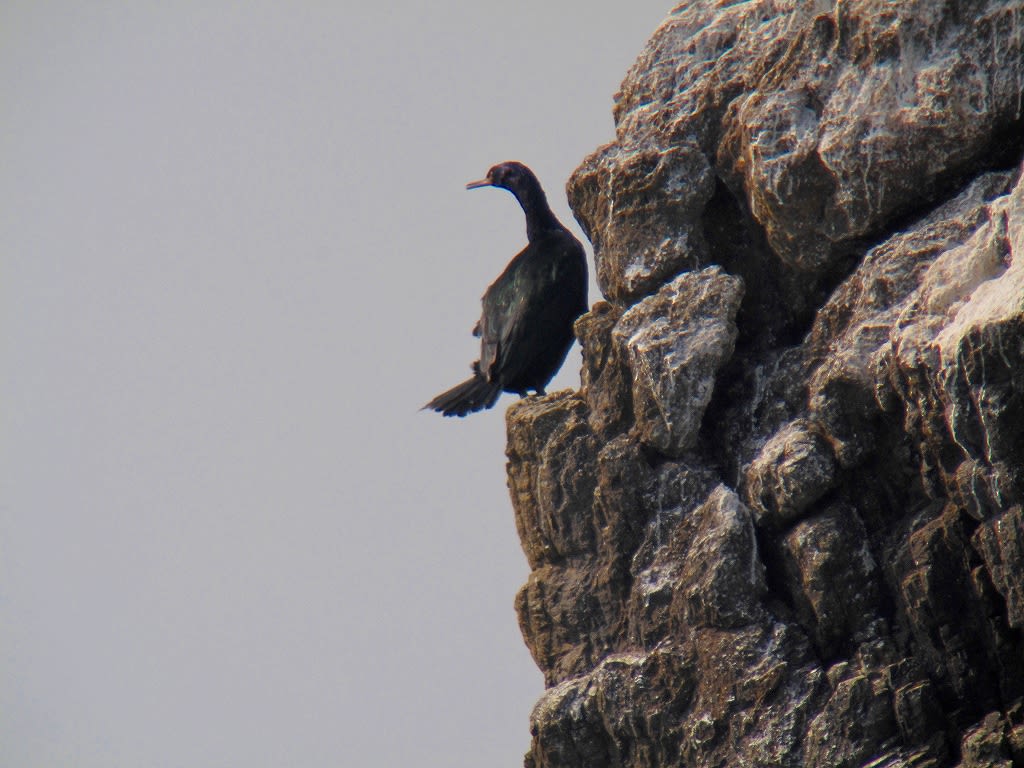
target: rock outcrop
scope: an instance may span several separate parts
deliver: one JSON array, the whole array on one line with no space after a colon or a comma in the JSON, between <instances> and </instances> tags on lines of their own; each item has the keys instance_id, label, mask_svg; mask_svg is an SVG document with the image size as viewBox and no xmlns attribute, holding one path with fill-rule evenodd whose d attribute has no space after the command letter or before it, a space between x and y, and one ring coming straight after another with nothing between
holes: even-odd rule
<instances>
[{"instance_id":1,"label":"rock outcrop","mask_svg":"<svg viewBox=\"0 0 1024 768\"><path fill-rule=\"evenodd\" d=\"M587 158L568 183L570 203L592 243L604 298L575 327L583 348L582 390L520 400L508 413L509 488L531 575L515 601L521 629L548 687L532 714L531 768L623 766L1024 766L1024 8L1024 0L754 0L742 3L706 0L681 4L657 30L615 98L616 139Z\"/></svg>"}]
</instances>

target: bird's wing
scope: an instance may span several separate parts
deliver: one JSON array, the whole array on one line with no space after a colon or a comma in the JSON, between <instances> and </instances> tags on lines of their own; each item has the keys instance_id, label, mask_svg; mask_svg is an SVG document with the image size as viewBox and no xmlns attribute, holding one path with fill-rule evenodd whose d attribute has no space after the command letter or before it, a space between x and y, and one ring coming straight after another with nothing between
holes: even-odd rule
<instances>
[{"instance_id":1,"label":"bird's wing","mask_svg":"<svg viewBox=\"0 0 1024 768\"><path fill-rule=\"evenodd\" d=\"M488 380L505 382L518 380L522 372L527 369L532 361L532 349L547 329L538 326L538 319L544 316L545 305L552 300L551 294L558 282L542 272L557 269L557 261L532 258L537 255L528 245L509 265L505 271L488 289L483 298L483 313L480 324L482 342L480 368Z\"/></svg>"},{"instance_id":2,"label":"bird's wing","mask_svg":"<svg viewBox=\"0 0 1024 768\"><path fill-rule=\"evenodd\" d=\"M493 381L503 378L502 359L507 357L507 349L516 327L522 323L528 300L529 269L525 258L529 246L512 260L500 276L489 286L482 299L482 316L477 326L481 340L480 370L488 380Z\"/></svg>"}]
</instances>

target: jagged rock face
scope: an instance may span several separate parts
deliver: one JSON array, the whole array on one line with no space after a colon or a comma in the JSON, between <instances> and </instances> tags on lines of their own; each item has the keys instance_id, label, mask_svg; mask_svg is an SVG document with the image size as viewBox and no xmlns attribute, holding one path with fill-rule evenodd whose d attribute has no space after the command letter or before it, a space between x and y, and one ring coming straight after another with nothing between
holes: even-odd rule
<instances>
[{"instance_id":1,"label":"jagged rock face","mask_svg":"<svg viewBox=\"0 0 1024 768\"><path fill-rule=\"evenodd\" d=\"M678 457L694 446L705 409L710 401L718 368L731 357L737 333L734 321L743 293L741 279L724 274L717 266L698 273L685 272L652 296L644 299L624 313L612 330L613 342L623 352L632 380L631 400L634 408L634 419L641 442L667 456Z\"/></svg>"},{"instance_id":2,"label":"jagged rock face","mask_svg":"<svg viewBox=\"0 0 1024 768\"><path fill-rule=\"evenodd\" d=\"M1005 147L1021 129L1024 47L1020 35L1020 3L1006 1L910 0L904 1L754 0L742 3L704 1L683 4L659 28L623 84L616 106L617 140L591 155L569 181L570 202L595 248L599 285L610 298L627 301L656 289L667 276L707 264L716 255L706 242L704 209L713 193L715 175L724 181L763 229L773 259L810 279L832 271L863 238L877 236L897 215L921 211L922 205L952 189L981 162L1005 156Z\"/></svg>"},{"instance_id":3,"label":"jagged rock face","mask_svg":"<svg viewBox=\"0 0 1024 768\"><path fill-rule=\"evenodd\" d=\"M549 687L531 715L533 742L525 763L530 766L1024 766L1024 25L1024 1L725 1L682 4L655 33L616 97L617 139L585 160L569 182L570 202L595 246L598 278L606 299L576 323L584 354L581 390L519 401L508 412L509 485L519 531L532 573L515 601L523 635Z\"/></svg>"}]
</instances>

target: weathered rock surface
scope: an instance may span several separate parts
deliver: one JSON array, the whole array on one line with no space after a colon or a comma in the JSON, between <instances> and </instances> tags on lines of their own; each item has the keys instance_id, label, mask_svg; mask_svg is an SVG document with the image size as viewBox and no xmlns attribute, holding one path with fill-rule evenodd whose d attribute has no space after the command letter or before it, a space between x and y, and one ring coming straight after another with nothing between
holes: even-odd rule
<instances>
[{"instance_id":1,"label":"weathered rock surface","mask_svg":"<svg viewBox=\"0 0 1024 768\"><path fill-rule=\"evenodd\" d=\"M532 766L1024 766L1024 0L705 1L682 4L657 30L616 96L617 139L585 160L568 184L570 202L594 245L598 279L606 298L576 324L584 355L581 390L519 401L508 412L509 484L519 532L532 573L515 601L523 635L549 686L531 716L533 742L525 763Z\"/></svg>"},{"instance_id":2,"label":"weathered rock surface","mask_svg":"<svg viewBox=\"0 0 1024 768\"><path fill-rule=\"evenodd\" d=\"M863 237L878 237L897 215L915 211L954 187L979 164L1004 155L1004 147L1020 129L1024 60L1019 3L1006 1L856 0L852 1L753 0L742 3L705 1L682 4L659 28L626 79L616 103L617 140L589 157L569 181L570 201L595 248L601 289L619 301L649 292L682 268L701 267L714 257L704 238L703 208L712 195L716 173L742 201L764 231L774 260L813 276L831 270Z\"/></svg>"},{"instance_id":3,"label":"weathered rock surface","mask_svg":"<svg viewBox=\"0 0 1024 768\"><path fill-rule=\"evenodd\" d=\"M612 330L612 342L618 346L631 374L634 418L641 442L667 456L680 456L694 446L705 409L710 401L717 371L732 355L737 334L734 321L743 293L741 280L723 273L719 267L711 267L698 273L685 272L654 295L644 299L625 312Z\"/></svg>"}]
</instances>

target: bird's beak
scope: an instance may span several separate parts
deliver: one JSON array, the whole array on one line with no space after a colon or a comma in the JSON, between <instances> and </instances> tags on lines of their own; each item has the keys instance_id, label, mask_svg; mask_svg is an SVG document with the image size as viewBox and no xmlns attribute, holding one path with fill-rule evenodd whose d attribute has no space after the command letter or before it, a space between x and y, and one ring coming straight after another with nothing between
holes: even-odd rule
<instances>
[{"instance_id":1,"label":"bird's beak","mask_svg":"<svg viewBox=\"0 0 1024 768\"><path fill-rule=\"evenodd\" d=\"M466 189L469 190L493 185L490 179L485 178L480 180L471 182L466 185Z\"/></svg>"}]
</instances>

